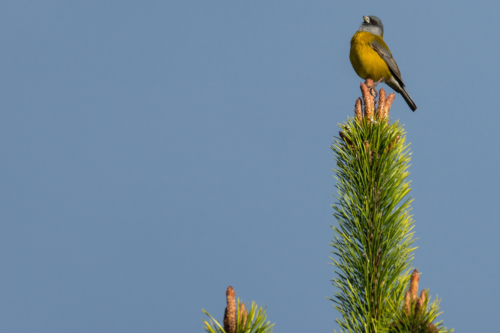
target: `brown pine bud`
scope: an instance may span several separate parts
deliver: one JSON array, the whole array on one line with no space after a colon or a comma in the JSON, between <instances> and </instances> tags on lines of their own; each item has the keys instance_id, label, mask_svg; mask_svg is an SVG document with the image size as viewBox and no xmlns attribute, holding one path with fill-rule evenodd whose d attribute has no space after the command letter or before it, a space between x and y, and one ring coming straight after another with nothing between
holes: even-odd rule
<instances>
[{"instance_id":1,"label":"brown pine bud","mask_svg":"<svg viewBox=\"0 0 500 333\"><path fill-rule=\"evenodd\" d=\"M418 300L416 304L416 310L418 313L419 309L423 313L425 309L424 310L424 305L426 298L426 291L424 290L423 289Z\"/></svg>"},{"instance_id":2,"label":"brown pine bud","mask_svg":"<svg viewBox=\"0 0 500 333\"><path fill-rule=\"evenodd\" d=\"M411 295L410 290L408 290L405 294L405 300L404 309L407 315L411 314L410 313L410 311Z\"/></svg>"},{"instance_id":3,"label":"brown pine bud","mask_svg":"<svg viewBox=\"0 0 500 333\"><path fill-rule=\"evenodd\" d=\"M235 292L231 285L227 289L226 293L227 305L224 316L224 329L226 333L236 333L236 313L235 296Z\"/></svg>"},{"instance_id":4,"label":"brown pine bud","mask_svg":"<svg viewBox=\"0 0 500 333\"><path fill-rule=\"evenodd\" d=\"M248 313L246 309L245 310L245 305L242 301L239 305L239 319L238 326L241 327L245 327L247 319Z\"/></svg>"},{"instance_id":5,"label":"brown pine bud","mask_svg":"<svg viewBox=\"0 0 500 333\"><path fill-rule=\"evenodd\" d=\"M412 300L418 299L417 298L418 289L419 279L419 275L417 269L415 269L411 275L410 282L410 291Z\"/></svg>"},{"instance_id":6,"label":"brown pine bud","mask_svg":"<svg viewBox=\"0 0 500 333\"><path fill-rule=\"evenodd\" d=\"M380 120L384 119L384 115L386 95L385 91L382 87L379 92L379 99L377 108L376 113L378 119Z\"/></svg>"},{"instance_id":7,"label":"brown pine bud","mask_svg":"<svg viewBox=\"0 0 500 333\"><path fill-rule=\"evenodd\" d=\"M373 119L374 109L374 98L371 93L369 88L367 86L369 79L367 79L367 84L363 83L362 82L360 86L362 93L363 100L365 105L364 116L368 119L366 120L371 120ZM372 85L373 83L374 82L370 80Z\"/></svg>"},{"instance_id":8,"label":"brown pine bud","mask_svg":"<svg viewBox=\"0 0 500 333\"><path fill-rule=\"evenodd\" d=\"M362 111L362 103L361 98L359 98L356 100L355 107L355 116L358 122L362 120L363 116Z\"/></svg>"},{"instance_id":9,"label":"brown pine bud","mask_svg":"<svg viewBox=\"0 0 500 333\"><path fill-rule=\"evenodd\" d=\"M390 109L395 98L395 93L391 93L386 99L385 102L383 114L383 119L387 118L387 122L389 119L388 120Z\"/></svg>"}]
</instances>

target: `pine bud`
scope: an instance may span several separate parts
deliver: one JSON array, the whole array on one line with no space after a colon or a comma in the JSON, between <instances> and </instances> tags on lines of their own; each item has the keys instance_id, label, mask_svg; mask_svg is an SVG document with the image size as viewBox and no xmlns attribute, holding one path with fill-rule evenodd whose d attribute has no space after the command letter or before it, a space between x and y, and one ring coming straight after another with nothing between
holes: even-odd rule
<instances>
[{"instance_id":1,"label":"pine bud","mask_svg":"<svg viewBox=\"0 0 500 333\"><path fill-rule=\"evenodd\" d=\"M365 83L361 83L360 88L361 86L362 95L365 107L364 114L364 115L368 121L369 119L369 121L373 119L374 109L374 98L370 92L370 90L367 86L367 83L368 85L370 80L372 85L373 83L374 82L369 79L368 78L365 85Z\"/></svg>"},{"instance_id":2,"label":"pine bud","mask_svg":"<svg viewBox=\"0 0 500 333\"><path fill-rule=\"evenodd\" d=\"M226 333L236 333L236 313L235 296L235 292L231 285L230 287L229 285L226 292L227 306L225 310L224 319L224 329Z\"/></svg>"},{"instance_id":3,"label":"pine bud","mask_svg":"<svg viewBox=\"0 0 500 333\"><path fill-rule=\"evenodd\" d=\"M425 309L424 310L424 305L426 298L426 291L424 290L423 289L418 300L416 304L416 310L417 312L420 311L423 313Z\"/></svg>"},{"instance_id":4,"label":"pine bud","mask_svg":"<svg viewBox=\"0 0 500 333\"><path fill-rule=\"evenodd\" d=\"M385 102L383 116L382 120L383 119L387 118L387 121L389 121L389 115L390 109L395 98L395 93L390 93Z\"/></svg>"},{"instance_id":5,"label":"pine bud","mask_svg":"<svg viewBox=\"0 0 500 333\"><path fill-rule=\"evenodd\" d=\"M361 98L359 98L356 100L355 107L355 116L358 122L360 122L361 121L363 117L362 110L362 103Z\"/></svg>"},{"instance_id":6,"label":"pine bud","mask_svg":"<svg viewBox=\"0 0 500 333\"><path fill-rule=\"evenodd\" d=\"M379 99L377 108L376 113L378 119L380 120L384 119L385 115L385 106L386 94L384 89L382 87L379 92Z\"/></svg>"},{"instance_id":7,"label":"pine bud","mask_svg":"<svg viewBox=\"0 0 500 333\"><path fill-rule=\"evenodd\" d=\"M410 290L408 290L405 294L405 300L404 309L407 315L411 314L410 313L410 311L411 295Z\"/></svg>"},{"instance_id":8,"label":"pine bud","mask_svg":"<svg viewBox=\"0 0 500 333\"><path fill-rule=\"evenodd\" d=\"M248 313L246 309L245 310L245 305L242 301L239 305L239 319L238 326L244 328L246 324Z\"/></svg>"},{"instance_id":9,"label":"pine bud","mask_svg":"<svg viewBox=\"0 0 500 333\"><path fill-rule=\"evenodd\" d=\"M419 279L419 275L417 269L415 269L412 274L410 280L410 291L412 300L418 299L417 298L418 289Z\"/></svg>"}]
</instances>

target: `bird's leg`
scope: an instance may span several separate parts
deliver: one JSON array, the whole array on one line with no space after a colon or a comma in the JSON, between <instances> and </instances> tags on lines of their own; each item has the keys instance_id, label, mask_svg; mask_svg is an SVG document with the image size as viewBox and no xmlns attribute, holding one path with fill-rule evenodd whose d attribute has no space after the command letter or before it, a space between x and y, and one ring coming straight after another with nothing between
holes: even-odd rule
<instances>
[{"instance_id":1,"label":"bird's leg","mask_svg":"<svg viewBox=\"0 0 500 333\"><path fill-rule=\"evenodd\" d=\"M382 78L375 83L370 79L367 79L366 81L366 85L370 91L371 94L376 98L378 95L377 90L375 89L378 84L384 79ZM370 81L372 82L369 82Z\"/></svg>"}]
</instances>

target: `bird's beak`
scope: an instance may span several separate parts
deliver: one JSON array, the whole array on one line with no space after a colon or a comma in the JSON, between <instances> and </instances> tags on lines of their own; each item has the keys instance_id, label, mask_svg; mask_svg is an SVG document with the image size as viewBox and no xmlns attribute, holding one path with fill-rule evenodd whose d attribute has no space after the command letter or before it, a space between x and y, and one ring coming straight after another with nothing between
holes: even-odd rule
<instances>
[{"instance_id":1,"label":"bird's beak","mask_svg":"<svg viewBox=\"0 0 500 333\"><path fill-rule=\"evenodd\" d=\"M363 16L364 22L366 23L370 23L370 18L366 16Z\"/></svg>"}]
</instances>

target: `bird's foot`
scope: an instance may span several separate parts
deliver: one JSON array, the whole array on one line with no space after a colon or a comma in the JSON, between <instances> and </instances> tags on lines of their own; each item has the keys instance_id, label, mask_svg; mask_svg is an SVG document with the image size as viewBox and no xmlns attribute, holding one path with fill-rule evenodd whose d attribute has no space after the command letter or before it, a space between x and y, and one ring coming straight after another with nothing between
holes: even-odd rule
<instances>
[{"instance_id":1,"label":"bird's foot","mask_svg":"<svg viewBox=\"0 0 500 333\"><path fill-rule=\"evenodd\" d=\"M375 89L378 84L384 79L382 78L377 81L378 82L373 83L373 80L369 79L366 80L366 83L365 83L370 92L372 96L376 98L378 95L377 90Z\"/></svg>"}]
</instances>

